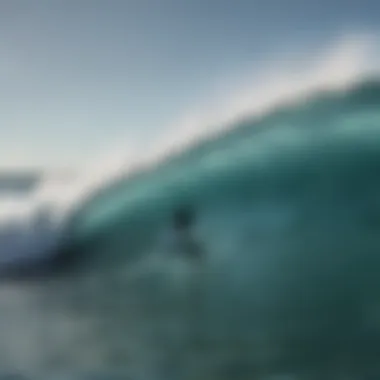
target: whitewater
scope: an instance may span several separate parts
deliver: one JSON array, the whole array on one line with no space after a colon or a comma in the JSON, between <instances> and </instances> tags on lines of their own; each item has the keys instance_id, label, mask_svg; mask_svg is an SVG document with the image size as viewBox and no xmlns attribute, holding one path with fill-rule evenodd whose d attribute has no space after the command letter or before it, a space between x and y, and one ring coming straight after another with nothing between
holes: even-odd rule
<instances>
[{"instance_id":1,"label":"whitewater","mask_svg":"<svg viewBox=\"0 0 380 380\"><path fill-rule=\"evenodd\" d=\"M20 374L30 378L63 378L203 379L266 379L277 374L294 378L337 378L350 375L357 380L380 372L376 359L380 346L379 301L380 195L380 82L377 71L373 39L350 37L330 47L302 68L285 70L271 69L253 82L254 92L247 82L236 94L218 99L206 109L185 117L162 135L162 139L143 149L113 149L111 153L83 171L79 178L64 185L49 179L22 201L4 201L1 214L0 301L0 368L4 374ZM194 233L208 256L201 271L177 254L168 255L167 241L173 234L170 221L173 211L184 205L194 208L198 216ZM45 277L12 277L13 269L46 260L52 262ZM57 275L54 266L55 255L70 255L75 258Z\"/></svg>"}]
</instances>

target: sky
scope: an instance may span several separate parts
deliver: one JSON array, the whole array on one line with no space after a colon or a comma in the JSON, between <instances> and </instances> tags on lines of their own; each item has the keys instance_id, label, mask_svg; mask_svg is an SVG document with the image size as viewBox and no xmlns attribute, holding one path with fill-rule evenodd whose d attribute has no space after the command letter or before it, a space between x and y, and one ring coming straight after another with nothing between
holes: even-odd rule
<instances>
[{"instance_id":1,"label":"sky","mask_svg":"<svg viewBox=\"0 0 380 380\"><path fill-rule=\"evenodd\" d=\"M41 168L49 170L79 167L115 144L123 150L134 144L151 144L192 110L203 106L220 93L241 82L245 73L260 72L270 63L277 62L280 66L282 57L296 61L323 47L336 38L347 33L377 33L380 16L380 2L376 0L245 0L0 0L0 168Z\"/></svg>"}]
</instances>

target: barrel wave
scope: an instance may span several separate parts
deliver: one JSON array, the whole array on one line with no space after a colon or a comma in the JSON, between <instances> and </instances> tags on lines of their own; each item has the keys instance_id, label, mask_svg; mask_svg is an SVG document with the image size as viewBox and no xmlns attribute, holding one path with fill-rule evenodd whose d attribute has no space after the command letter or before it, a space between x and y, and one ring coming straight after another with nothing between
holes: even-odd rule
<instances>
[{"instance_id":1,"label":"barrel wave","mask_svg":"<svg viewBox=\"0 0 380 380\"><path fill-rule=\"evenodd\" d=\"M112 367L109 352L123 352L118 367L139 368L166 379L175 378L194 372L194 378L266 378L273 373L290 374L296 378L335 378L343 372L361 379L369 374L380 374L377 357L380 353L380 82L376 79L355 84L349 89L319 93L292 104L286 104L259 118L247 118L223 133L198 143L189 149L102 188L87 198L68 219L61 247L43 268L60 281L62 307L72 303L73 294L98 306L86 309L84 301L77 306L76 313L87 320L98 318L106 328L102 334L96 329L97 345L105 348L95 361L103 369ZM168 240L176 234L172 221L175 211L189 206L196 215L191 236L202 246L203 262L196 265L179 251L169 248Z\"/></svg>"},{"instance_id":2,"label":"barrel wave","mask_svg":"<svg viewBox=\"0 0 380 380\"><path fill-rule=\"evenodd\" d=\"M147 287L152 290L150 282L158 283L178 272L162 254L166 247L160 241L171 228L171 216L179 206L190 205L197 212L196 236L202 243L207 261L202 300L201 337L215 348L220 341L230 346L244 345L253 366L267 370L325 365L335 356L342 366L354 365L358 371L371 367L380 348L380 321L378 317L380 286L380 175L380 82L375 80L360 83L348 90L321 93L292 105L283 106L259 119L246 119L226 133L202 142L190 149L161 163L102 189L85 203L69 224L71 249L77 259L84 258L85 270L109 267L115 273L123 267L133 278L133 272L145 274ZM143 263L152 269L138 272ZM177 281L185 283L189 279L184 275ZM159 295L147 292L156 302ZM162 257L160 266L152 258ZM160 296L169 296L170 291L166 289Z\"/></svg>"}]
</instances>

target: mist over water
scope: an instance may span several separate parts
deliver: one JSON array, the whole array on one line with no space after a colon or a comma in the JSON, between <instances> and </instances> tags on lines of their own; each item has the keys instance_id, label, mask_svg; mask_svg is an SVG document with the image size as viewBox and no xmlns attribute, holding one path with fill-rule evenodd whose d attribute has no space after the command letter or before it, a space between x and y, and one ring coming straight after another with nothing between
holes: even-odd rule
<instances>
[{"instance_id":1,"label":"mist over water","mask_svg":"<svg viewBox=\"0 0 380 380\"><path fill-rule=\"evenodd\" d=\"M300 378L338 378L336 374L348 373L358 379L364 378L366 371L379 374L376 359L380 347L379 332L380 208L380 82L375 75L363 80L371 65L363 63L362 40L353 44L345 43L325 57L314 73L294 81L279 81L268 101L253 98L250 108L246 100L236 101L221 117L207 116L210 137L195 126L185 137L185 128L144 156L131 154L130 169L115 166L111 175L108 169L71 184L64 189L45 184L31 196L29 214L46 201L65 222L47 234L66 232L65 248L82 258L63 276L32 282L4 281L0 291L0 322L4 327L0 341L0 366L7 372L20 372L32 377L55 376L59 373L106 373L106 379L126 370L135 378L179 378L184 372L196 378L251 378L255 374L264 379L273 373L288 374ZM196 210L197 219L193 234L203 247L205 262L200 270L170 246L172 212L182 205L189 205ZM179 146L183 149L164 160L165 153ZM35 233L36 241L47 235Z\"/></svg>"}]
</instances>

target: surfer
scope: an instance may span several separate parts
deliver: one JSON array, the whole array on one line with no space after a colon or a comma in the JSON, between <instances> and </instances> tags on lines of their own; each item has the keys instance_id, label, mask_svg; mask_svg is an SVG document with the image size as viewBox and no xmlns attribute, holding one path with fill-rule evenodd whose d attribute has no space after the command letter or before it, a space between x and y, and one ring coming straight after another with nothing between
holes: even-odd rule
<instances>
[{"instance_id":1,"label":"surfer","mask_svg":"<svg viewBox=\"0 0 380 380\"><path fill-rule=\"evenodd\" d=\"M188 207L184 207L175 211L173 221L173 225L179 247L179 251L186 256L191 260L198 262L202 261L204 255L201 246L193 234L193 227L195 223L196 219L195 215L192 209Z\"/></svg>"},{"instance_id":2,"label":"surfer","mask_svg":"<svg viewBox=\"0 0 380 380\"><path fill-rule=\"evenodd\" d=\"M194 228L196 224L196 215L194 211L191 207L181 207L175 211L173 217L174 231L176 235L178 247L177 248L177 254L183 255L184 259L188 262L190 275L188 285L188 291L184 307L184 312L188 327L188 347L195 350L202 340L202 331L201 327L204 321L204 297L206 274L206 262L205 251L203 245L196 236L194 232Z\"/></svg>"}]
</instances>

